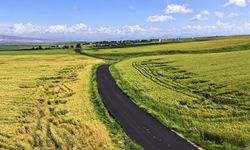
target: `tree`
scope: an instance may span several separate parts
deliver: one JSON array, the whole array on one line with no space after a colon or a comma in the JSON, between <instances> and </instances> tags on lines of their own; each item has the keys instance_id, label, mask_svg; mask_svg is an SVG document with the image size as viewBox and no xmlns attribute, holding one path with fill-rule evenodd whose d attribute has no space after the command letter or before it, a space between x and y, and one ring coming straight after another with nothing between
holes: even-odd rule
<instances>
[{"instance_id":1,"label":"tree","mask_svg":"<svg viewBox=\"0 0 250 150\"><path fill-rule=\"evenodd\" d=\"M64 45L63 48L65 49L69 49L69 46L68 45Z\"/></svg>"},{"instance_id":2,"label":"tree","mask_svg":"<svg viewBox=\"0 0 250 150\"><path fill-rule=\"evenodd\" d=\"M81 49L81 43L79 43L76 45L76 49Z\"/></svg>"}]
</instances>

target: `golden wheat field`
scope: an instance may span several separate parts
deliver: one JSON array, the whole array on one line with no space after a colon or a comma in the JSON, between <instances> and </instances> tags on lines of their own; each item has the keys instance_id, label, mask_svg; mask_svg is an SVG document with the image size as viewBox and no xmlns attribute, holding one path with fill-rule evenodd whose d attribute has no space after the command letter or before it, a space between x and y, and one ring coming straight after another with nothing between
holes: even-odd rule
<instances>
[{"instance_id":1,"label":"golden wheat field","mask_svg":"<svg viewBox=\"0 0 250 150\"><path fill-rule=\"evenodd\" d=\"M62 56L58 55L48 56L43 55L39 56L26 55L28 56L1 56L0 63L0 107L1 111L0 116L0 149L116 149L112 143L107 130L103 124L98 119L94 112L89 93L91 73L92 66L102 61L84 56Z\"/></svg>"}]
</instances>

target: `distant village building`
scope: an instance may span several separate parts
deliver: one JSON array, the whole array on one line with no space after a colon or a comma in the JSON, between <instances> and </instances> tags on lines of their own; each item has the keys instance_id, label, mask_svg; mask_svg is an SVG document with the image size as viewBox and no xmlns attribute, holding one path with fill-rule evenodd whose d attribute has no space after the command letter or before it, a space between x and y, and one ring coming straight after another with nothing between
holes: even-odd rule
<instances>
[{"instance_id":1,"label":"distant village building","mask_svg":"<svg viewBox=\"0 0 250 150\"><path fill-rule=\"evenodd\" d=\"M59 48L63 48L64 45L58 45Z\"/></svg>"}]
</instances>

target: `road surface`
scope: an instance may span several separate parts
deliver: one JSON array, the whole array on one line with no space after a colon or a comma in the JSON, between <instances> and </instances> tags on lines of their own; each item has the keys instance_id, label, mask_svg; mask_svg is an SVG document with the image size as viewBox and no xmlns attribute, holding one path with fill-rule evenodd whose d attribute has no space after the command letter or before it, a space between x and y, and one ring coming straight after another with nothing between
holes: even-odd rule
<instances>
[{"instance_id":1,"label":"road surface","mask_svg":"<svg viewBox=\"0 0 250 150\"><path fill-rule=\"evenodd\" d=\"M109 71L109 65L101 65L97 70L97 78L99 94L100 94L106 107L111 114L118 122L122 127L128 136L143 147L144 149L149 150L197 150L197 148L191 144L169 129L164 126L144 111L138 107L135 103L133 103L131 99L122 92L116 84L111 75Z\"/></svg>"}]
</instances>

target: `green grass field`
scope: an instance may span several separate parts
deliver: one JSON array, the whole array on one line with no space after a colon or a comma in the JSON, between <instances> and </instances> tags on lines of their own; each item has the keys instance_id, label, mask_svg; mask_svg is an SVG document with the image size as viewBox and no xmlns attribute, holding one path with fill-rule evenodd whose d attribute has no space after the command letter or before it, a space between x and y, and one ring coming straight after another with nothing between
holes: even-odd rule
<instances>
[{"instance_id":1,"label":"green grass field","mask_svg":"<svg viewBox=\"0 0 250 150\"><path fill-rule=\"evenodd\" d=\"M7 50L17 50L28 49L32 48L32 45L0 45L0 52L2 50L6 51Z\"/></svg>"},{"instance_id":2,"label":"green grass field","mask_svg":"<svg viewBox=\"0 0 250 150\"><path fill-rule=\"evenodd\" d=\"M217 49L225 47L229 47L248 44L250 43L250 36L234 36L232 37L226 37L218 39L211 40L205 41L192 42L163 44L157 45L143 46L133 47L123 48L103 49L99 49L87 50L85 51L89 54L96 55L102 55L106 54L111 56L118 55L130 54L130 55L139 53L143 55L147 53L158 52L166 51L170 51L174 50L178 51L185 50L183 51L192 50L206 50Z\"/></svg>"},{"instance_id":3,"label":"green grass field","mask_svg":"<svg viewBox=\"0 0 250 150\"><path fill-rule=\"evenodd\" d=\"M128 59L114 65L111 70L113 75L118 83L125 93L129 95L137 104L155 117L167 126L181 133L187 138L205 149L250 149L250 55L250 51L241 51L239 52L234 52L207 54L168 55L151 56Z\"/></svg>"},{"instance_id":4,"label":"green grass field","mask_svg":"<svg viewBox=\"0 0 250 150\"><path fill-rule=\"evenodd\" d=\"M0 51L0 56L3 55L76 55L76 52L72 49L53 49L51 50L26 50L10 51Z\"/></svg>"}]
</instances>

